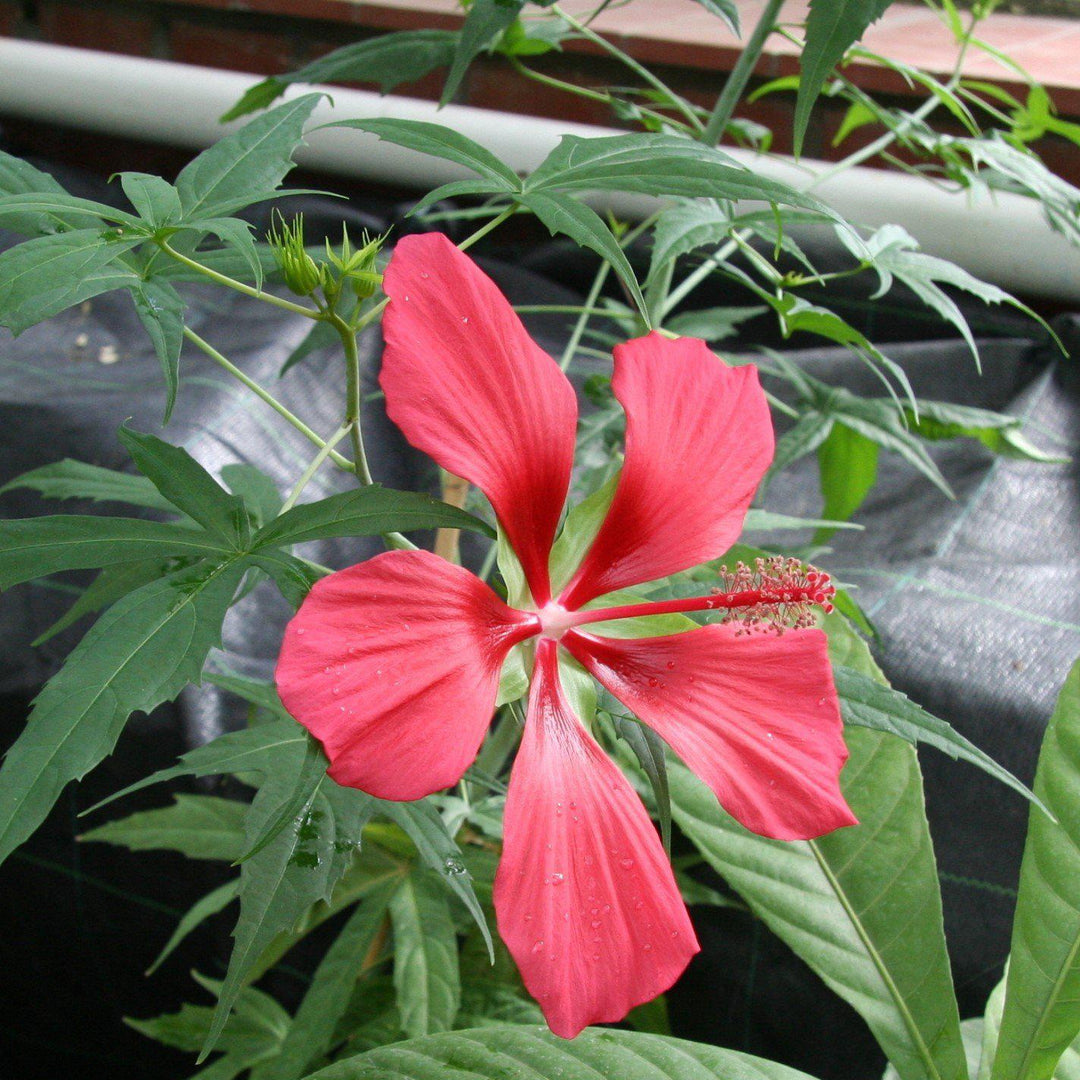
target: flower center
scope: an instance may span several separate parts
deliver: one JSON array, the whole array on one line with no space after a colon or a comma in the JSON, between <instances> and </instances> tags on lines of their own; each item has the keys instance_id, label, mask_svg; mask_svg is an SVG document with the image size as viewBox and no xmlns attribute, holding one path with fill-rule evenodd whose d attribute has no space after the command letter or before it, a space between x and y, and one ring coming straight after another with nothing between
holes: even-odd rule
<instances>
[{"instance_id":1,"label":"flower center","mask_svg":"<svg viewBox=\"0 0 1080 1080\"><path fill-rule=\"evenodd\" d=\"M537 612L540 623L540 636L558 641L578 620L577 617L556 601L550 601Z\"/></svg>"}]
</instances>

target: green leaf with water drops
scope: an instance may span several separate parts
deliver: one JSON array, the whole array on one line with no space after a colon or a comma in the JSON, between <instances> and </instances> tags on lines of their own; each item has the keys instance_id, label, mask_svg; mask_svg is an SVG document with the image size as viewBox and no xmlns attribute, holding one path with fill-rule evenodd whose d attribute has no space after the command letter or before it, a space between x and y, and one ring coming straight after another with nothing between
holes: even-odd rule
<instances>
[{"instance_id":1,"label":"green leaf with water drops","mask_svg":"<svg viewBox=\"0 0 1080 1080\"><path fill-rule=\"evenodd\" d=\"M460 1004L460 982L456 934L445 889L433 871L421 866L411 871L401 883L390 901L389 908L394 936L394 980L402 1027L409 1037L450 1030Z\"/></svg>"}]
</instances>

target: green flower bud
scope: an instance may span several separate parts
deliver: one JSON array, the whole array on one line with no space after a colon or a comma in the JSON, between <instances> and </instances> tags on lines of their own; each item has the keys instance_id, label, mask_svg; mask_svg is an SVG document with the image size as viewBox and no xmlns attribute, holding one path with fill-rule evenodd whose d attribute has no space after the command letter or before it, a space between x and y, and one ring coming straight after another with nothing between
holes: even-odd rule
<instances>
[{"instance_id":1,"label":"green flower bud","mask_svg":"<svg viewBox=\"0 0 1080 1080\"><path fill-rule=\"evenodd\" d=\"M303 219L301 214L289 224L279 214L268 236L268 241L288 288L298 296L310 296L322 283L323 276L319 266L304 249Z\"/></svg>"}]
</instances>

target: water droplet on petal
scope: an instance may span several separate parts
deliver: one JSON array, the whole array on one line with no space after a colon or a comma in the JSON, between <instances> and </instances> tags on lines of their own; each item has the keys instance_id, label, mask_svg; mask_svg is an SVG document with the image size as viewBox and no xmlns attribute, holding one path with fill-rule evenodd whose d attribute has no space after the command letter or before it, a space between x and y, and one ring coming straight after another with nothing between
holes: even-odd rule
<instances>
[{"instance_id":1,"label":"water droplet on petal","mask_svg":"<svg viewBox=\"0 0 1080 1080\"><path fill-rule=\"evenodd\" d=\"M646 943L643 947L643 951L647 952L651 951L653 947L650 943Z\"/></svg>"},{"instance_id":2,"label":"water droplet on petal","mask_svg":"<svg viewBox=\"0 0 1080 1080\"><path fill-rule=\"evenodd\" d=\"M653 677L648 677L648 683L649 687L654 688L658 686L659 682L657 678Z\"/></svg>"},{"instance_id":3,"label":"water droplet on petal","mask_svg":"<svg viewBox=\"0 0 1080 1080\"><path fill-rule=\"evenodd\" d=\"M298 630L296 631L298 635L302 635L306 632L305 628L301 628L296 629Z\"/></svg>"},{"instance_id":4,"label":"water droplet on petal","mask_svg":"<svg viewBox=\"0 0 1080 1080\"><path fill-rule=\"evenodd\" d=\"M666 666L668 670L674 670L676 665L674 659L667 662Z\"/></svg>"},{"instance_id":5,"label":"water droplet on petal","mask_svg":"<svg viewBox=\"0 0 1080 1080\"><path fill-rule=\"evenodd\" d=\"M463 324L467 324L469 320L467 316L463 316L461 320Z\"/></svg>"},{"instance_id":6,"label":"water droplet on petal","mask_svg":"<svg viewBox=\"0 0 1080 1080\"><path fill-rule=\"evenodd\" d=\"M549 879L549 883L553 886L561 885L565 879L564 874L556 872L557 873L552 873Z\"/></svg>"},{"instance_id":7,"label":"water droplet on petal","mask_svg":"<svg viewBox=\"0 0 1080 1080\"><path fill-rule=\"evenodd\" d=\"M575 801L571 800L568 805L569 805L569 809L573 811L577 809L577 805Z\"/></svg>"},{"instance_id":8,"label":"water droplet on petal","mask_svg":"<svg viewBox=\"0 0 1080 1080\"><path fill-rule=\"evenodd\" d=\"M634 910L641 910L644 906L644 901L639 900L634 903Z\"/></svg>"},{"instance_id":9,"label":"water droplet on petal","mask_svg":"<svg viewBox=\"0 0 1080 1080\"><path fill-rule=\"evenodd\" d=\"M591 921L590 926L595 929L598 928L602 925L602 920L597 919Z\"/></svg>"},{"instance_id":10,"label":"water droplet on petal","mask_svg":"<svg viewBox=\"0 0 1080 1080\"><path fill-rule=\"evenodd\" d=\"M531 948L531 952L535 954L539 953L543 948L544 946L544 942L542 939L538 939Z\"/></svg>"},{"instance_id":11,"label":"water droplet on petal","mask_svg":"<svg viewBox=\"0 0 1080 1080\"><path fill-rule=\"evenodd\" d=\"M634 860L629 858L624 859L620 860L620 864L624 869L629 870L633 868L634 864Z\"/></svg>"},{"instance_id":12,"label":"water droplet on petal","mask_svg":"<svg viewBox=\"0 0 1080 1080\"><path fill-rule=\"evenodd\" d=\"M600 960L600 953L593 953L591 958L594 962Z\"/></svg>"},{"instance_id":13,"label":"water droplet on petal","mask_svg":"<svg viewBox=\"0 0 1080 1080\"><path fill-rule=\"evenodd\" d=\"M530 913L526 913L523 917L525 922L531 922L534 916Z\"/></svg>"},{"instance_id":14,"label":"water droplet on petal","mask_svg":"<svg viewBox=\"0 0 1080 1080\"><path fill-rule=\"evenodd\" d=\"M429 279L429 274L426 272L421 272L420 277L425 280Z\"/></svg>"}]
</instances>

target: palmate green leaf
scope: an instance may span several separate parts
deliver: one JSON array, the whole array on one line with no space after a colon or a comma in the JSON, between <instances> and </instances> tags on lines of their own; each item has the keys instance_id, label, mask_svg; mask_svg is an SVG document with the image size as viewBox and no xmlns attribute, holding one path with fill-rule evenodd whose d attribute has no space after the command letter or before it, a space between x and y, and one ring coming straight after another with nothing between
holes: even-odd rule
<instances>
[{"instance_id":1,"label":"palmate green leaf","mask_svg":"<svg viewBox=\"0 0 1080 1080\"><path fill-rule=\"evenodd\" d=\"M234 861L242 850L245 818L248 808L245 803L213 796L176 794L171 805L157 809L135 813L126 818L109 822L80 836L81 841L105 842L126 847L132 851L157 850L173 850L193 859Z\"/></svg>"},{"instance_id":2,"label":"palmate green leaf","mask_svg":"<svg viewBox=\"0 0 1080 1080\"><path fill-rule=\"evenodd\" d=\"M306 94L285 103L257 118L238 131L226 136L198 156L181 171L176 182L185 220L221 217L265 198L276 189L293 166L292 154L301 141L304 126L322 95Z\"/></svg>"},{"instance_id":3,"label":"palmate green leaf","mask_svg":"<svg viewBox=\"0 0 1080 1080\"><path fill-rule=\"evenodd\" d=\"M713 199L678 200L675 205L660 214L655 227L649 275L650 280L665 266L674 259L706 245L716 246L728 239L733 227L730 203L718 203Z\"/></svg>"},{"instance_id":4,"label":"palmate green leaf","mask_svg":"<svg viewBox=\"0 0 1080 1080\"><path fill-rule=\"evenodd\" d=\"M26 241L0 253L0 325L6 326L16 335L74 305L107 291L131 285L139 280L134 272L112 264L116 258L141 242L141 238L120 239L110 236L99 228L79 228Z\"/></svg>"},{"instance_id":5,"label":"palmate green leaf","mask_svg":"<svg viewBox=\"0 0 1080 1080\"><path fill-rule=\"evenodd\" d=\"M428 122L389 118L338 121L326 126L353 128L371 133L383 140L423 153L454 162L471 170L486 180L492 181L497 190L514 193L521 189L521 183L516 173L486 148L450 128Z\"/></svg>"},{"instance_id":6,"label":"palmate green leaf","mask_svg":"<svg viewBox=\"0 0 1080 1080\"><path fill-rule=\"evenodd\" d=\"M818 448L828 438L834 422L831 417L815 410L806 413L777 440L773 461L768 474L770 477Z\"/></svg>"},{"instance_id":7,"label":"palmate green leaf","mask_svg":"<svg viewBox=\"0 0 1080 1080\"><path fill-rule=\"evenodd\" d=\"M259 526L272 520L277 516L283 503L282 497L274 480L255 466L244 463L236 463L223 466L220 471L221 478L232 493L242 498L254 522Z\"/></svg>"},{"instance_id":8,"label":"palmate green leaf","mask_svg":"<svg viewBox=\"0 0 1080 1080\"><path fill-rule=\"evenodd\" d=\"M174 407L179 384L179 362L183 339L185 303L170 282L150 279L140 282L131 288L130 292L137 314L153 345L166 384L166 402L162 424L168 424Z\"/></svg>"},{"instance_id":9,"label":"palmate green leaf","mask_svg":"<svg viewBox=\"0 0 1080 1080\"><path fill-rule=\"evenodd\" d=\"M296 506L270 523L254 536L253 552L318 539L379 534L386 531L445 527L462 528L491 535L491 528L473 515L438 501L425 494L400 491L371 485L364 488Z\"/></svg>"},{"instance_id":10,"label":"palmate green leaf","mask_svg":"<svg viewBox=\"0 0 1080 1080\"><path fill-rule=\"evenodd\" d=\"M827 438L818 447L819 478L823 498L822 517L846 522L861 505L877 480L878 444L839 421L832 425ZM833 528L822 525L815 534L813 543L823 543L833 534Z\"/></svg>"},{"instance_id":11,"label":"palmate green leaf","mask_svg":"<svg viewBox=\"0 0 1080 1080\"><path fill-rule=\"evenodd\" d=\"M647 194L736 200L749 199L812 210L835 221L838 215L826 204L783 183L764 177L736 164L728 154L681 137L664 134L635 134L589 138L567 135L524 183L524 192L567 190L614 189Z\"/></svg>"},{"instance_id":12,"label":"palmate green leaf","mask_svg":"<svg viewBox=\"0 0 1080 1080\"><path fill-rule=\"evenodd\" d=\"M272 683L254 680L225 671L213 671L204 673L204 680L238 696L243 700L277 718L291 722L291 718ZM292 733L299 738L303 738L303 730L297 725Z\"/></svg>"},{"instance_id":13,"label":"palmate green leaf","mask_svg":"<svg viewBox=\"0 0 1080 1080\"><path fill-rule=\"evenodd\" d=\"M449 104L458 89L469 65L480 52L490 47L498 37L516 21L524 0L473 0L464 23L459 33L451 64L440 99L440 105Z\"/></svg>"},{"instance_id":14,"label":"palmate green leaf","mask_svg":"<svg viewBox=\"0 0 1080 1080\"><path fill-rule=\"evenodd\" d=\"M187 224L200 233L213 235L219 238L227 249L235 253L245 264L245 280L252 280L259 290L263 286L263 264L252 233L252 227L249 223L237 218L227 217L204 218Z\"/></svg>"},{"instance_id":15,"label":"palmate green leaf","mask_svg":"<svg viewBox=\"0 0 1080 1080\"><path fill-rule=\"evenodd\" d=\"M223 555L223 545L204 533L181 525L125 518L67 515L55 515L24 519L0 520L0 591L25 581L68 570L97 568L155 557Z\"/></svg>"},{"instance_id":16,"label":"palmate green leaf","mask_svg":"<svg viewBox=\"0 0 1080 1080\"><path fill-rule=\"evenodd\" d=\"M851 753L840 783L861 824L809 842L778 842L751 834L718 808L715 797L682 766L669 767L674 819L706 859L736 890L756 914L864 1018L903 1080L965 1080L966 1067L942 924L941 904L935 862L924 810L921 777L914 749L889 733L848 728L845 734ZM833 657L880 679L868 651L856 635L834 617L829 620Z\"/></svg>"},{"instance_id":17,"label":"palmate green leaf","mask_svg":"<svg viewBox=\"0 0 1080 1080\"><path fill-rule=\"evenodd\" d=\"M90 630L38 696L23 733L8 752L0 773L0 862L41 823L67 783L84 775L111 751L128 716L136 710L147 711L173 697L186 683L197 680L209 649L219 644L222 622L246 568L241 559L182 570L132 592L109 609Z\"/></svg>"},{"instance_id":18,"label":"palmate green leaf","mask_svg":"<svg viewBox=\"0 0 1080 1080\"><path fill-rule=\"evenodd\" d=\"M845 724L892 733L915 745L923 744L932 746L956 760L962 760L974 765L1041 808L1041 802L1022 782L943 720L927 712L900 692L862 673L837 664L833 670Z\"/></svg>"},{"instance_id":19,"label":"palmate green leaf","mask_svg":"<svg viewBox=\"0 0 1080 1080\"><path fill-rule=\"evenodd\" d=\"M572 1040L560 1039L542 1027L499 1026L434 1035L378 1048L333 1064L312 1075L311 1080L444 1080L530 1080L543 1078L635 1080L808 1080L807 1075L774 1062L722 1048L650 1034L595 1028L587 1029Z\"/></svg>"},{"instance_id":20,"label":"palmate green leaf","mask_svg":"<svg viewBox=\"0 0 1080 1080\"><path fill-rule=\"evenodd\" d=\"M394 937L394 981L403 1030L412 1037L450 1030L460 1004L460 983L456 935L445 889L431 870L421 867L415 869L403 880L391 899L389 907Z\"/></svg>"},{"instance_id":21,"label":"palmate green leaf","mask_svg":"<svg viewBox=\"0 0 1080 1080\"><path fill-rule=\"evenodd\" d=\"M811 0L806 25L806 39L803 51L794 125L794 147L796 155L800 153L812 108L830 72L840 62L848 48L859 40L868 27L881 16L890 5L891 0Z\"/></svg>"},{"instance_id":22,"label":"palmate green leaf","mask_svg":"<svg viewBox=\"0 0 1080 1080\"><path fill-rule=\"evenodd\" d=\"M357 82L375 82L384 94L399 85L415 82L436 68L449 65L453 58L458 37L455 31L426 29L385 34L374 38L348 44L292 72L266 79L247 90L238 102L220 118L223 123L271 105L292 83Z\"/></svg>"},{"instance_id":23,"label":"palmate green leaf","mask_svg":"<svg viewBox=\"0 0 1080 1080\"><path fill-rule=\"evenodd\" d=\"M610 229L596 212L571 196L555 192L545 191L521 195L518 201L536 216L552 235L565 234L580 245L597 253L611 265L624 283L641 312L647 312L647 307L635 274L625 253Z\"/></svg>"},{"instance_id":24,"label":"palmate green leaf","mask_svg":"<svg viewBox=\"0 0 1080 1080\"><path fill-rule=\"evenodd\" d=\"M987 304L1007 304L1046 325L1030 308L1002 289L980 280L949 261L919 251L917 241L900 226L886 225L877 230L866 242L872 266L879 276L879 289L871 299L876 299L889 291L895 278L912 290L920 300L956 329L960 333L978 364L978 351L972 332L964 315L957 304L940 286L945 285L975 296Z\"/></svg>"},{"instance_id":25,"label":"palmate green leaf","mask_svg":"<svg viewBox=\"0 0 1080 1080\"><path fill-rule=\"evenodd\" d=\"M361 830L378 803L362 792L340 787L325 777L315 787L294 819L241 865L240 912L233 934L234 945L213 1020L204 1042L200 1061L215 1047L234 1002L263 954L279 934L290 931L317 901L327 901L351 863L360 841ZM309 766L307 735L286 752L275 753L273 768L267 771L245 822L245 846L256 847L264 833L276 822Z\"/></svg>"},{"instance_id":26,"label":"palmate green leaf","mask_svg":"<svg viewBox=\"0 0 1080 1080\"><path fill-rule=\"evenodd\" d=\"M122 426L117 435L130 454L138 470L151 481L163 497L227 546L235 550L248 540L248 521L242 500L226 491L213 478L187 451L148 434Z\"/></svg>"},{"instance_id":27,"label":"palmate green leaf","mask_svg":"<svg viewBox=\"0 0 1080 1080\"><path fill-rule=\"evenodd\" d=\"M279 1056L263 1068L260 1080L291 1080L304 1075L308 1067L330 1049L337 1025L348 1008L351 992L369 960L369 953L385 923L388 907L398 888L393 882L376 888L362 899L320 962L283 1040Z\"/></svg>"},{"instance_id":28,"label":"palmate green leaf","mask_svg":"<svg viewBox=\"0 0 1080 1080\"><path fill-rule=\"evenodd\" d=\"M607 514L618 484L619 474L615 474L599 488L569 510L558 537L553 544L549 561L552 591L556 596L565 588L594 540Z\"/></svg>"},{"instance_id":29,"label":"palmate green leaf","mask_svg":"<svg viewBox=\"0 0 1080 1080\"><path fill-rule=\"evenodd\" d=\"M1069 458L1045 453L1030 443L1022 432L1023 421L1018 417L964 405L919 399L919 417L908 411L907 422L921 438L932 441L962 437L975 438L994 453L1007 457L1044 463L1065 463Z\"/></svg>"},{"instance_id":30,"label":"palmate green leaf","mask_svg":"<svg viewBox=\"0 0 1080 1080\"><path fill-rule=\"evenodd\" d=\"M1032 809L1021 870L1002 1022L992 1080L1049 1080L1061 1056L1080 1031L1080 665L1077 661L1068 674L1043 741L1034 784L1035 793L1057 819L1056 824Z\"/></svg>"},{"instance_id":31,"label":"palmate green leaf","mask_svg":"<svg viewBox=\"0 0 1080 1080\"><path fill-rule=\"evenodd\" d=\"M60 234L69 230L92 229L104 231L110 222L128 226L139 226L139 218L103 203L70 195L58 185L52 190L0 195L0 226L33 235Z\"/></svg>"},{"instance_id":32,"label":"palmate green leaf","mask_svg":"<svg viewBox=\"0 0 1080 1080\"><path fill-rule=\"evenodd\" d=\"M294 609L298 609L316 582L327 573L325 569L281 550L269 549L254 553L252 559L253 563L270 576L285 600L292 605Z\"/></svg>"},{"instance_id":33,"label":"palmate green leaf","mask_svg":"<svg viewBox=\"0 0 1080 1080\"><path fill-rule=\"evenodd\" d=\"M187 937L191 933L207 919L221 911L237 897L240 883L237 877L229 881L197 900L180 920L174 932L146 972L147 976L152 975Z\"/></svg>"}]
</instances>

